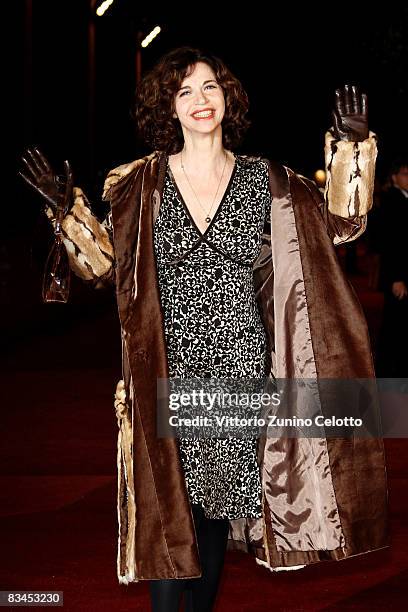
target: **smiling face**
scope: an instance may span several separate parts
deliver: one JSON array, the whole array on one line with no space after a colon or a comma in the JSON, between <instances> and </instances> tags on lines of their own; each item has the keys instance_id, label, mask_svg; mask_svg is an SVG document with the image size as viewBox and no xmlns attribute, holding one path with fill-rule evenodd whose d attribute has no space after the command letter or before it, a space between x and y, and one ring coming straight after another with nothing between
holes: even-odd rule
<instances>
[{"instance_id":1,"label":"smiling face","mask_svg":"<svg viewBox=\"0 0 408 612\"><path fill-rule=\"evenodd\" d=\"M175 110L173 117L179 119L183 131L206 133L212 132L220 126L224 116L225 110L225 103L224 94L221 86L217 83L215 74L208 64L201 62L195 64L193 72L188 76L183 79L179 90L175 95ZM204 110L209 108L211 112L203 113L207 116L197 116L196 113Z\"/></svg>"}]
</instances>

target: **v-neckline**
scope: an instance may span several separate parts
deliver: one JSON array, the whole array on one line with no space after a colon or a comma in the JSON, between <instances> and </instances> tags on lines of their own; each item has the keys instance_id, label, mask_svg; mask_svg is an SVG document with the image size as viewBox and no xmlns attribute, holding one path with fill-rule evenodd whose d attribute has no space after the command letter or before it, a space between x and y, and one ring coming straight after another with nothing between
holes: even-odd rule
<instances>
[{"instance_id":1,"label":"v-neckline","mask_svg":"<svg viewBox=\"0 0 408 612\"><path fill-rule=\"evenodd\" d=\"M226 198L230 191L231 186L236 173L238 162L238 156L233 153L235 160L234 166L227 186L224 192L223 196L219 205L216 211L209 224L203 233L197 225L188 207L187 206L175 180L174 176L169 163L169 156L167 156L167 167L171 181L176 190L183 207L185 210L192 223L194 228L201 238L204 238L208 233L217 218Z\"/></svg>"}]
</instances>

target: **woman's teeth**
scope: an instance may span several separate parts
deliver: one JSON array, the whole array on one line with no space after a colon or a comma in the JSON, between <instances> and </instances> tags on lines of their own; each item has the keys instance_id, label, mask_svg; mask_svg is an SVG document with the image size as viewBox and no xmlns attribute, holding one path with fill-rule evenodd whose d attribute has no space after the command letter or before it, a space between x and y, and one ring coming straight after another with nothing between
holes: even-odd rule
<instances>
[{"instance_id":1,"label":"woman's teeth","mask_svg":"<svg viewBox=\"0 0 408 612\"><path fill-rule=\"evenodd\" d=\"M207 111L205 112L197 113L192 116L196 117L200 117L205 118L213 115L213 111Z\"/></svg>"}]
</instances>

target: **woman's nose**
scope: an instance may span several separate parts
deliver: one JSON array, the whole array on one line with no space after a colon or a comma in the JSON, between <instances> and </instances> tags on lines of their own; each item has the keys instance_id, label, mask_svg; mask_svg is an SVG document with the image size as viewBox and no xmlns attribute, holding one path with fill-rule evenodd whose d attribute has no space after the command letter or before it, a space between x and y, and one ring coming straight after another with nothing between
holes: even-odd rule
<instances>
[{"instance_id":1,"label":"woman's nose","mask_svg":"<svg viewBox=\"0 0 408 612\"><path fill-rule=\"evenodd\" d=\"M205 95L204 92L198 92L197 97L197 102L200 103L204 103L208 100L207 99Z\"/></svg>"}]
</instances>

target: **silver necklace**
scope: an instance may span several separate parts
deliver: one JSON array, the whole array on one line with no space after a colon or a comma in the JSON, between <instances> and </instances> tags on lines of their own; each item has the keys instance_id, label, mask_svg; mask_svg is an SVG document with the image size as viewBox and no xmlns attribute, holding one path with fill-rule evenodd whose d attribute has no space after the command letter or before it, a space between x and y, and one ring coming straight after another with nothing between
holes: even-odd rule
<instances>
[{"instance_id":1,"label":"silver necklace","mask_svg":"<svg viewBox=\"0 0 408 612\"><path fill-rule=\"evenodd\" d=\"M221 182L223 177L226 164L227 160L227 156L225 153L225 160L223 169L221 177L218 185L217 190L215 195L211 206L208 212L209 213L205 213L205 210L195 192L189 180L183 164L182 157L182 150L181 153L181 166L183 171L192 190L200 206L206 215L205 217L205 221L209 224L211 220L210 213L214 205L215 200L218 193Z\"/></svg>"}]
</instances>

